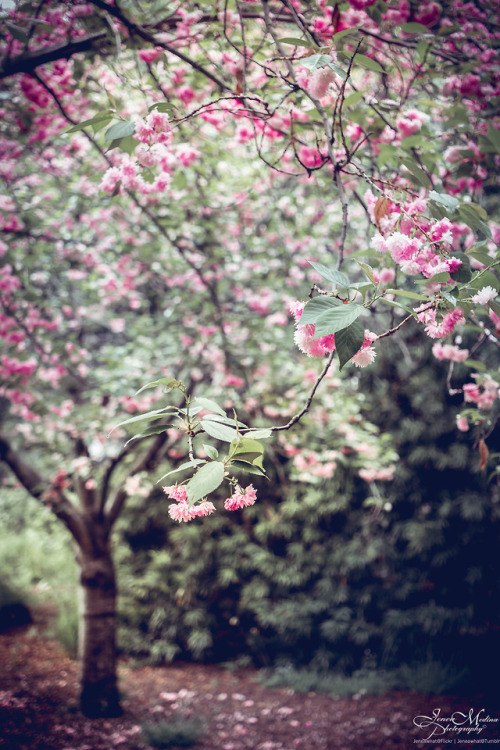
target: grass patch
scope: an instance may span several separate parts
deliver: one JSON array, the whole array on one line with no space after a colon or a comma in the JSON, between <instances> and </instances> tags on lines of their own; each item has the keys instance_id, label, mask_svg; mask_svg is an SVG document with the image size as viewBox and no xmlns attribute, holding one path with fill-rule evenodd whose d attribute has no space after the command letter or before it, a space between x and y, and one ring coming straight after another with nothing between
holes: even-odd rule
<instances>
[{"instance_id":1,"label":"grass patch","mask_svg":"<svg viewBox=\"0 0 500 750\"><path fill-rule=\"evenodd\" d=\"M453 692L463 681L466 676L466 670L458 670L453 664L445 664L434 660L419 664L405 664L394 670L360 669L349 675L333 672L320 672L305 668L297 669L292 666L282 666L272 670L262 670L259 674L259 681L267 687L288 687L299 693L317 692L330 694L339 697L368 694L373 695L381 695L395 689L414 691L438 695Z\"/></svg>"},{"instance_id":2,"label":"grass patch","mask_svg":"<svg viewBox=\"0 0 500 750\"><path fill-rule=\"evenodd\" d=\"M142 736L145 743L151 747L158 748L192 747L202 735L204 730L199 721L191 719L180 719L175 721L162 721L145 724L142 728Z\"/></svg>"}]
</instances>

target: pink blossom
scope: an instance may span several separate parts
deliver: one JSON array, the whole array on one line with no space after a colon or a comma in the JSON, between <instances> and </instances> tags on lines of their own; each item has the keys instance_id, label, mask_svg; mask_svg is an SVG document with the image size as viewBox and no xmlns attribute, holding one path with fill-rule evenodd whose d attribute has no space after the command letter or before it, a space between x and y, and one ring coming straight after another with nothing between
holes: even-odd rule
<instances>
[{"instance_id":1,"label":"pink blossom","mask_svg":"<svg viewBox=\"0 0 500 750\"><path fill-rule=\"evenodd\" d=\"M384 238L381 233L376 233L372 238L370 243L373 248L378 252L386 253L390 250Z\"/></svg>"},{"instance_id":2,"label":"pink blossom","mask_svg":"<svg viewBox=\"0 0 500 750\"><path fill-rule=\"evenodd\" d=\"M178 502L182 502L187 501L187 490L185 486L181 485L175 485L171 486L161 488L169 498L177 500Z\"/></svg>"},{"instance_id":3,"label":"pink blossom","mask_svg":"<svg viewBox=\"0 0 500 750\"><path fill-rule=\"evenodd\" d=\"M392 282L395 278L395 273L394 269L384 268L379 271L379 283L384 284L388 284Z\"/></svg>"},{"instance_id":4,"label":"pink blossom","mask_svg":"<svg viewBox=\"0 0 500 750\"><path fill-rule=\"evenodd\" d=\"M334 71L328 67L323 67L315 70L312 74L307 85L307 89L311 96L317 99L320 99L326 95L331 87L335 82L337 77Z\"/></svg>"},{"instance_id":5,"label":"pink blossom","mask_svg":"<svg viewBox=\"0 0 500 750\"><path fill-rule=\"evenodd\" d=\"M111 193L114 191L120 179L121 175L120 170L116 167L110 167L104 174L99 185L99 189Z\"/></svg>"},{"instance_id":6,"label":"pink blossom","mask_svg":"<svg viewBox=\"0 0 500 750\"><path fill-rule=\"evenodd\" d=\"M486 305L491 301L497 296L497 292L493 287L489 286L484 286L479 292L472 296L472 300L477 304Z\"/></svg>"},{"instance_id":7,"label":"pink blossom","mask_svg":"<svg viewBox=\"0 0 500 750\"><path fill-rule=\"evenodd\" d=\"M161 55L163 50L160 48L148 48L146 49L139 50L138 55L144 62L149 63L154 61Z\"/></svg>"},{"instance_id":8,"label":"pink blossom","mask_svg":"<svg viewBox=\"0 0 500 750\"><path fill-rule=\"evenodd\" d=\"M458 346L450 344L441 344L440 342L436 342L432 348L433 355L440 360L447 360L455 362L461 362L467 360L469 356L469 349L460 349Z\"/></svg>"},{"instance_id":9,"label":"pink blossom","mask_svg":"<svg viewBox=\"0 0 500 750\"><path fill-rule=\"evenodd\" d=\"M237 375L228 374L225 379L225 385L228 386L233 386L237 388L239 388L245 385L245 381L240 377L236 376Z\"/></svg>"},{"instance_id":10,"label":"pink blossom","mask_svg":"<svg viewBox=\"0 0 500 750\"><path fill-rule=\"evenodd\" d=\"M409 260L418 252L421 246L421 241L415 238L411 238L400 232L394 232L393 234L386 238L385 242L393 260L397 263Z\"/></svg>"},{"instance_id":11,"label":"pink blossom","mask_svg":"<svg viewBox=\"0 0 500 750\"><path fill-rule=\"evenodd\" d=\"M363 368L373 363L376 357L376 351L372 346L368 346L368 347L360 349L352 358L352 362L358 367Z\"/></svg>"},{"instance_id":12,"label":"pink blossom","mask_svg":"<svg viewBox=\"0 0 500 750\"><path fill-rule=\"evenodd\" d=\"M315 339L314 334L315 325L311 324L298 326L295 332L294 339L296 345L302 352L311 357L321 357L335 349L335 339L333 334Z\"/></svg>"},{"instance_id":13,"label":"pink blossom","mask_svg":"<svg viewBox=\"0 0 500 750\"><path fill-rule=\"evenodd\" d=\"M306 303L299 301L289 302L288 308L289 312L293 315L296 323L299 321Z\"/></svg>"},{"instance_id":14,"label":"pink blossom","mask_svg":"<svg viewBox=\"0 0 500 750\"><path fill-rule=\"evenodd\" d=\"M349 3L352 8L359 11L364 10L364 8L374 5L377 0L349 0Z\"/></svg>"},{"instance_id":15,"label":"pink blossom","mask_svg":"<svg viewBox=\"0 0 500 750\"><path fill-rule=\"evenodd\" d=\"M405 138L417 133L421 128L424 122L428 119L427 115L414 109L410 109L403 113L397 117L395 123L402 137Z\"/></svg>"},{"instance_id":16,"label":"pink blossom","mask_svg":"<svg viewBox=\"0 0 500 750\"><path fill-rule=\"evenodd\" d=\"M420 322L425 323L425 332L432 338L440 338L449 335L457 325L461 325L465 323L462 309L458 307L452 311L445 314L442 319L441 323L438 324L436 318L436 311L433 309L418 313L418 318Z\"/></svg>"},{"instance_id":17,"label":"pink blossom","mask_svg":"<svg viewBox=\"0 0 500 750\"><path fill-rule=\"evenodd\" d=\"M366 481L392 481L395 469L395 466L386 467L378 469L374 468L366 469L361 469L359 472L359 476Z\"/></svg>"},{"instance_id":18,"label":"pink blossom","mask_svg":"<svg viewBox=\"0 0 500 750\"><path fill-rule=\"evenodd\" d=\"M179 523L183 522L187 522L196 518L197 514L193 505L190 509L187 501L182 502L178 502L177 504L171 504L168 509L168 513L171 518Z\"/></svg>"},{"instance_id":19,"label":"pink blossom","mask_svg":"<svg viewBox=\"0 0 500 750\"><path fill-rule=\"evenodd\" d=\"M459 431L465 432L469 430L469 425L467 420L465 416L457 415L456 420L457 427Z\"/></svg>"},{"instance_id":20,"label":"pink blossom","mask_svg":"<svg viewBox=\"0 0 500 750\"><path fill-rule=\"evenodd\" d=\"M226 510L235 510L253 505L255 503L257 495L256 491L252 485L247 486L244 491L238 484L232 496L225 501L224 506Z\"/></svg>"},{"instance_id":21,"label":"pink blossom","mask_svg":"<svg viewBox=\"0 0 500 750\"><path fill-rule=\"evenodd\" d=\"M481 393L479 388L476 383L468 383L463 385L464 401L467 402L477 403L480 397Z\"/></svg>"},{"instance_id":22,"label":"pink blossom","mask_svg":"<svg viewBox=\"0 0 500 750\"><path fill-rule=\"evenodd\" d=\"M446 244L451 244L453 238L451 232L452 228L452 224L448 218L443 218L432 227L432 239L437 242L442 240Z\"/></svg>"},{"instance_id":23,"label":"pink blossom","mask_svg":"<svg viewBox=\"0 0 500 750\"><path fill-rule=\"evenodd\" d=\"M427 2L419 3L415 10L415 21L427 26L432 27L438 23L442 13L442 6L438 3L431 0Z\"/></svg>"},{"instance_id":24,"label":"pink blossom","mask_svg":"<svg viewBox=\"0 0 500 750\"><path fill-rule=\"evenodd\" d=\"M210 502L205 500L194 506L193 505L196 515L201 517L206 516L212 514L215 510L215 506Z\"/></svg>"}]
</instances>

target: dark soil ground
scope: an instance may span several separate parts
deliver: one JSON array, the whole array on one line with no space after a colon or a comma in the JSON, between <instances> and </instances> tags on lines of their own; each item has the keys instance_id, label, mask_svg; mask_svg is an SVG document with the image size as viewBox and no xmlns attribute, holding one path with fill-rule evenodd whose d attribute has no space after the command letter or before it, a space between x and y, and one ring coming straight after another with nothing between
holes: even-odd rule
<instances>
[{"instance_id":1,"label":"dark soil ground","mask_svg":"<svg viewBox=\"0 0 500 750\"><path fill-rule=\"evenodd\" d=\"M422 745L427 748L441 748L450 744L468 747L500 743L500 711L481 697L432 696L396 691L380 696L367 695L342 698L317 693L299 694L287 689L266 688L257 682L255 670L229 671L221 667L185 664L157 668L145 667L134 670L124 662L120 665L120 686L123 693L124 715L116 719L89 720L79 714L77 708L77 665L63 653L58 644L44 636L43 621L0 634L0 747L11 750L143 750L147 747L140 728L150 722L173 721L184 717L203 720L204 731L194 750L379 750L404 749ZM449 721L436 723L424 729L414 725L415 716L432 716L435 710ZM448 727L444 733L435 726ZM483 721L488 715L492 721Z\"/></svg>"}]
</instances>

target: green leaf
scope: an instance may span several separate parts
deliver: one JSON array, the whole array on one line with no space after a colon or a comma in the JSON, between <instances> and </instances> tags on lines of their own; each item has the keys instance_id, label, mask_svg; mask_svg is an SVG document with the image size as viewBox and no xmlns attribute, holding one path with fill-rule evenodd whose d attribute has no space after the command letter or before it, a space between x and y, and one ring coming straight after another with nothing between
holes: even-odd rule
<instances>
[{"instance_id":1,"label":"green leaf","mask_svg":"<svg viewBox=\"0 0 500 750\"><path fill-rule=\"evenodd\" d=\"M277 43L290 44L296 46L301 46L310 49L314 47L313 43L306 40L290 37L280 39L276 39Z\"/></svg>"},{"instance_id":2,"label":"green leaf","mask_svg":"<svg viewBox=\"0 0 500 750\"><path fill-rule=\"evenodd\" d=\"M300 60L300 64L307 68L308 70L313 71L319 68L324 67L333 60L330 55L319 54L315 54L308 57L304 58Z\"/></svg>"},{"instance_id":3,"label":"green leaf","mask_svg":"<svg viewBox=\"0 0 500 750\"><path fill-rule=\"evenodd\" d=\"M460 216L467 225L472 229L476 230L489 239L491 239L491 232L488 226L479 216L476 210L468 204L461 204L458 210Z\"/></svg>"},{"instance_id":4,"label":"green leaf","mask_svg":"<svg viewBox=\"0 0 500 750\"><path fill-rule=\"evenodd\" d=\"M470 202L465 204L464 205L469 209L470 209L480 216L479 217L485 221L488 219L488 215L485 209L477 204L473 203L474 202Z\"/></svg>"},{"instance_id":5,"label":"green leaf","mask_svg":"<svg viewBox=\"0 0 500 750\"><path fill-rule=\"evenodd\" d=\"M391 300L388 299L384 297L380 297L380 301L387 305L401 309L405 310L406 312L410 314L416 319L417 315L414 310L411 309L405 306L398 302Z\"/></svg>"},{"instance_id":6,"label":"green leaf","mask_svg":"<svg viewBox=\"0 0 500 750\"><path fill-rule=\"evenodd\" d=\"M472 273L470 259L465 253L455 252L453 256L462 261L461 266L457 270L450 274L451 278L459 283L467 283L471 279Z\"/></svg>"},{"instance_id":7,"label":"green leaf","mask_svg":"<svg viewBox=\"0 0 500 750\"><path fill-rule=\"evenodd\" d=\"M130 121L126 121L122 120L109 128L105 133L104 137L106 142L111 142L118 139L133 135L135 131L135 123Z\"/></svg>"},{"instance_id":8,"label":"green leaf","mask_svg":"<svg viewBox=\"0 0 500 750\"><path fill-rule=\"evenodd\" d=\"M154 435L160 434L175 426L168 424L166 425L160 425L152 426L148 428L142 432L132 437L125 443L125 447L131 442L135 440L140 439Z\"/></svg>"},{"instance_id":9,"label":"green leaf","mask_svg":"<svg viewBox=\"0 0 500 750\"><path fill-rule=\"evenodd\" d=\"M353 27L348 29L344 29L340 31L335 33L332 38L332 40L334 43L339 41L346 36L357 31L362 27L358 26L357 27Z\"/></svg>"},{"instance_id":10,"label":"green leaf","mask_svg":"<svg viewBox=\"0 0 500 750\"><path fill-rule=\"evenodd\" d=\"M377 283L375 279L374 270L370 265L360 261L356 261L372 284L376 287Z\"/></svg>"},{"instance_id":11,"label":"green leaf","mask_svg":"<svg viewBox=\"0 0 500 750\"><path fill-rule=\"evenodd\" d=\"M226 417L225 411L214 401L210 399L202 397L194 397L193 402L202 407L201 408L206 410L220 415L221 416Z\"/></svg>"},{"instance_id":12,"label":"green leaf","mask_svg":"<svg viewBox=\"0 0 500 750\"><path fill-rule=\"evenodd\" d=\"M500 151L500 130L492 126L488 128L487 137L490 141L495 147L497 151Z\"/></svg>"},{"instance_id":13,"label":"green leaf","mask_svg":"<svg viewBox=\"0 0 500 750\"><path fill-rule=\"evenodd\" d=\"M488 266L492 263L493 259L488 253L487 251L481 248L468 248L466 252L467 255L472 257L476 260L483 264L483 265Z\"/></svg>"},{"instance_id":14,"label":"green leaf","mask_svg":"<svg viewBox=\"0 0 500 750\"><path fill-rule=\"evenodd\" d=\"M110 145L107 150L107 152L115 148L119 148L126 153L130 155L133 153L139 144L137 140L131 136L115 139L111 141Z\"/></svg>"},{"instance_id":15,"label":"green leaf","mask_svg":"<svg viewBox=\"0 0 500 750\"><path fill-rule=\"evenodd\" d=\"M12 37L21 43L26 44L29 40L28 36L24 29L16 25L6 21L5 25Z\"/></svg>"},{"instance_id":16,"label":"green leaf","mask_svg":"<svg viewBox=\"0 0 500 750\"><path fill-rule=\"evenodd\" d=\"M455 307L456 307L458 301L456 297L453 296L453 295L446 291L441 290L441 296L451 304Z\"/></svg>"},{"instance_id":17,"label":"green leaf","mask_svg":"<svg viewBox=\"0 0 500 750\"><path fill-rule=\"evenodd\" d=\"M394 295L406 297L410 299L418 300L425 301L429 298L427 296L416 293L409 291L398 289L386 289L386 293L394 294ZM447 278L449 275L447 273Z\"/></svg>"},{"instance_id":18,"label":"green leaf","mask_svg":"<svg viewBox=\"0 0 500 750\"><path fill-rule=\"evenodd\" d=\"M359 65L364 68L375 72L384 73L385 71L383 67L375 60L363 54L357 53L354 58L354 63Z\"/></svg>"},{"instance_id":19,"label":"green leaf","mask_svg":"<svg viewBox=\"0 0 500 750\"><path fill-rule=\"evenodd\" d=\"M423 187L427 188L431 187L431 183L429 178L425 172L421 168L416 161L407 157L400 160L413 176L418 184L422 185Z\"/></svg>"},{"instance_id":20,"label":"green leaf","mask_svg":"<svg viewBox=\"0 0 500 750\"><path fill-rule=\"evenodd\" d=\"M487 367L484 362L468 359L463 362L463 364L476 370L481 371L483 372L487 370Z\"/></svg>"},{"instance_id":21,"label":"green leaf","mask_svg":"<svg viewBox=\"0 0 500 750\"><path fill-rule=\"evenodd\" d=\"M498 278L493 272L489 271L478 271L473 274L471 279L466 286L478 291L486 286L491 286L498 292L500 287Z\"/></svg>"},{"instance_id":22,"label":"green leaf","mask_svg":"<svg viewBox=\"0 0 500 750\"><path fill-rule=\"evenodd\" d=\"M401 143L401 147L407 150L420 146L424 141L424 137L421 133L417 135L413 135L402 139Z\"/></svg>"},{"instance_id":23,"label":"green leaf","mask_svg":"<svg viewBox=\"0 0 500 750\"><path fill-rule=\"evenodd\" d=\"M364 325L358 320L356 320L347 327L339 331L335 335L336 350L339 358L339 369L341 370L346 363L359 351L364 341Z\"/></svg>"},{"instance_id":24,"label":"green leaf","mask_svg":"<svg viewBox=\"0 0 500 750\"><path fill-rule=\"evenodd\" d=\"M328 268L322 264L310 261L309 260L309 264L324 278L332 282L338 286L349 287L349 280L347 276L343 273L339 271L332 269Z\"/></svg>"},{"instance_id":25,"label":"green leaf","mask_svg":"<svg viewBox=\"0 0 500 750\"><path fill-rule=\"evenodd\" d=\"M330 62L324 67L327 67L334 71L343 81L347 80L347 72L343 70L340 66L335 63L331 62Z\"/></svg>"},{"instance_id":26,"label":"green leaf","mask_svg":"<svg viewBox=\"0 0 500 750\"><path fill-rule=\"evenodd\" d=\"M364 309L363 307L354 303L349 303L332 309L322 314L318 319L315 325L315 330L314 339L324 336L329 335L349 326L361 313Z\"/></svg>"},{"instance_id":27,"label":"green leaf","mask_svg":"<svg viewBox=\"0 0 500 750\"><path fill-rule=\"evenodd\" d=\"M208 495L220 486L224 479L225 468L223 462L213 461L202 466L197 472L189 481L186 486L189 503L190 506L198 500Z\"/></svg>"},{"instance_id":28,"label":"green leaf","mask_svg":"<svg viewBox=\"0 0 500 750\"><path fill-rule=\"evenodd\" d=\"M219 454L216 448L212 446L207 444L203 444L203 447L208 456L212 459L215 460L218 458Z\"/></svg>"},{"instance_id":29,"label":"green leaf","mask_svg":"<svg viewBox=\"0 0 500 750\"><path fill-rule=\"evenodd\" d=\"M226 425L206 419L201 420L201 428L210 436L225 442L231 442L239 436L236 430Z\"/></svg>"},{"instance_id":30,"label":"green leaf","mask_svg":"<svg viewBox=\"0 0 500 750\"><path fill-rule=\"evenodd\" d=\"M231 470L240 470L252 474L266 477L265 471L254 464L250 462L238 460L231 461Z\"/></svg>"},{"instance_id":31,"label":"green leaf","mask_svg":"<svg viewBox=\"0 0 500 750\"><path fill-rule=\"evenodd\" d=\"M494 301L490 301L488 304L489 307L499 316L500 316L500 304Z\"/></svg>"},{"instance_id":32,"label":"green leaf","mask_svg":"<svg viewBox=\"0 0 500 750\"><path fill-rule=\"evenodd\" d=\"M205 459L193 459L184 463L175 469L163 475L157 482L158 483L167 477L186 470L193 467L206 463Z\"/></svg>"},{"instance_id":33,"label":"green leaf","mask_svg":"<svg viewBox=\"0 0 500 750\"><path fill-rule=\"evenodd\" d=\"M431 190L429 193L429 199L440 205L447 209L448 212L453 213L456 211L459 205L459 201L456 197L446 194Z\"/></svg>"},{"instance_id":34,"label":"green leaf","mask_svg":"<svg viewBox=\"0 0 500 750\"><path fill-rule=\"evenodd\" d=\"M322 296L318 297L315 297L306 304L298 323L299 325L316 323L319 317L326 312L336 307L342 306L343 302L331 297Z\"/></svg>"},{"instance_id":35,"label":"green leaf","mask_svg":"<svg viewBox=\"0 0 500 750\"><path fill-rule=\"evenodd\" d=\"M257 466L263 470L263 454L259 453L251 452L244 453L238 453L234 458L234 460L239 461L244 461L253 465Z\"/></svg>"},{"instance_id":36,"label":"green leaf","mask_svg":"<svg viewBox=\"0 0 500 750\"><path fill-rule=\"evenodd\" d=\"M107 110L98 114L93 117L75 125L63 131L64 134L76 132L82 130L86 127L94 126L100 124L109 122L114 116L114 114L111 110Z\"/></svg>"},{"instance_id":37,"label":"green leaf","mask_svg":"<svg viewBox=\"0 0 500 750\"><path fill-rule=\"evenodd\" d=\"M177 380L173 378L162 378L151 382L145 385L138 390L135 395L138 395L142 392L147 389L154 388L160 386L165 386L164 392L168 392L177 388L183 387L182 381Z\"/></svg>"},{"instance_id":38,"label":"green leaf","mask_svg":"<svg viewBox=\"0 0 500 750\"><path fill-rule=\"evenodd\" d=\"M156 102L148 107L148 113L154 110L156 110L161 113L167 113L168 115L175 116L176 113L175 108L173 105L166 102Z\"/></svg>"},{"instance_id":39,"label":"green leaf","mask_svg":"<svg viewBox=\"0 0 500 750\"><path fill-rule=\"evenodd\" d=\"M177 170L170 184L170 188L173 190L183 190L187 187L188 183L187 175L181 170Z\"/></svg>"},{"instance_id":40,"label":"green leaf","mask_svg":"<svg viewBox=\"0 0 500 750\"><path fill-rule=\"evenodd\" d=\"M217 414L209 413L203 417L204 420L208 420L217 422L232 426L238 425L240 427L245 428L248 426L244 423L236 420L232 418L227 417L223 417Z\"/></svg>"},{"instance_id":41,"label":"green leaf","mask_svg":"<svg viewBox=\"0 0 500 750\"><path fill-rule=\"evenodd\" d=\"M245 453L251 453L257 455L262 455L264 452L264 446L255 439L246 437L240 437L231 443L230 450L230 457Z\"/></svg>"},{"instance_id":42,"label":"green leaf","mask_svg":"<svg viewBox=\"0 0 500 750\"><path fill-rule=\"evenodd\" d=\"M365 92L359 91L350 93L348 96L346 96L343 102L343 109L353 106L361 101Z\"/></svg>"},{"instance_id":43,"label":"green leaf","mask_svg":"<svg viewBox=\"0 0 500 750\"><path fill-rule=\"evenodd\" d=\"M401 25L400 27L402 31L406 33L413 34L429 33L429 29L424 25L420 23L416 22L409 22Z\"/></svg>"},{"instance_id":44,"label":"green leaf","mask_svg":"<svg viewBox=\"0 0 500 750\"><path fill-rule=\"evenodd\" d=\"M112 428L108 436L116 429L123 426L143 421L146 421L154 419L158 419L168 415L169 417L169 411L173 411L174 407L167 407L161 409L155 410L138 415L121 422Z\"/></svg>"},{"instance_id":45,"label":"green leaf","mask_svg":"<svg viewBox=\"0 0 500 750\"><path fill-rule=\"evenodd\" d=\"M245 436L251 438L258 440L259 439L264 439L268 438L272 436L272 430L265 428L261 429L251 430L245 433Z\"/></svg>"}]
</instances>

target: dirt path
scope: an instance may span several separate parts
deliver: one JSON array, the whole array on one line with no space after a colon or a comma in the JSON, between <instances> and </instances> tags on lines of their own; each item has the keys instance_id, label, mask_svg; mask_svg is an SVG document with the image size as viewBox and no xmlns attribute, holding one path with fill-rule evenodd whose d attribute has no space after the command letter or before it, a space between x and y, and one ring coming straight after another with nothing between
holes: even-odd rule
<instances>
[{"instance_id":1,"label":"dirt path","mask_svg":"<svg viewBox=\"0 0 500 750\"><path fill-rule=\"evenodd\" d=\"M196 750L390 750L419 747L440 748L452 744L470 748L480 745L500 743L500 711L478 698L466 699L449 696L432 697L414 693L392 692L383 696L340 698L314 693L298 694L285 689L270 689L259 685L254 670L243 670L233 673L217 666L177 665L161 668L132 669L125 664L120 666L120 684L124 697L124 716L110 720L88 720L77 713L77 669L75 663L65 656L58 644L44 637L40 624L0 634L0 747L11 750L143 750L148 747L142 739L141 726L148 722L171 721L183 716L203 719L204 732L195 746ZM449 718L455 711L454 720L440 723L449 729L427 741L433 728L418 728L413 721L416 716L431 716L435 709L440 709L439 718ZM489 715L495 721L482 721Z\"/></svg>"}]
</instances>

